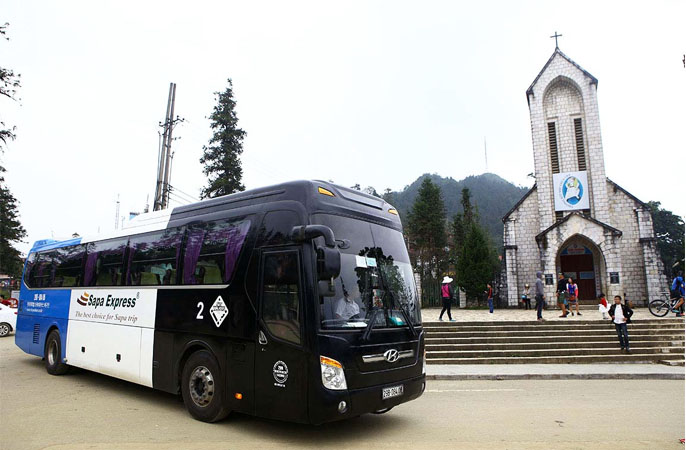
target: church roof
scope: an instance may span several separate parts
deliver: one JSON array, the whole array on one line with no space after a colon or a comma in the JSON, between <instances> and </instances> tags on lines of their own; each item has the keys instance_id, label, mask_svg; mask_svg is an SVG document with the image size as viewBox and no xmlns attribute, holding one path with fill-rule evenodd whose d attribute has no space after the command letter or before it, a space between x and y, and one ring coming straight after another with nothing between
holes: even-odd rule
<instances>
[{"instance_id":1,"label":"church roof","mask_svg":"<svg viewBox=\"0 0 686 450\"><path fill-rule=\"evenodd\" d=\"M529 197L532 192L536 190L537 186L536 182L530 190L526 193L522 197L505 215L502 219L501 219L504 223L514 211L518 209L521 204Z\"/></svg>"},{"instance_id":2,"label":"church roof","mask_svg":"<svg viewBox=\"0 0 686 450\"><path fill-rule=\"evenodd\" d=\"M535 238L537 242L541 240L546 234L563 224L567 221L574 216L578 216L582 218L598 225L606 229L615 235L620 236L623 234L621 230L615 228L600 221L599 221L592 217L584 215L576 211L575 211L564 217L562 220L557 221L552 225L545 230L538 234Z\"/></svg>"},{"instance_id":3,"label":"church roof","mask_svg":"<svg viewBox=\"0 0 686 450\"><path fill-rule=\"evenodd\" d=\"M616 193L617 190L621 191L633 200L643 207L647 207L646 203L645 203L633 195L613 181L608 178L607 179L607 180L613 187Z\"/></svg>"},{"instance_id":4,"label":"church roof","mask_svg":"<svg viewBox=\"0 0 686 450\"><path fill-rule=\"evenodd\" d=\"M557 54L558 54L581 71L589 78L591 79L592 84L598 84L598 80L591 74L562 52L557 47L554 52L526 91L527 99L528 101L529 95L533 92L533 88L541 76L545 71L552 61Z\"/></svg>"}]
</instances>

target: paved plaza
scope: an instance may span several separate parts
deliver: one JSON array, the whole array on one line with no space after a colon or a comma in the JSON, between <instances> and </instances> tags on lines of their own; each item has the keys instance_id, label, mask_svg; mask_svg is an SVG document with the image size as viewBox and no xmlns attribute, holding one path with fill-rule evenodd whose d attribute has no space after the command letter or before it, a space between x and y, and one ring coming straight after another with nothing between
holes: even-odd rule
<instances>
[{"instance_id":1,"label":"paved plaza","mask_svg":"<svg viewBox=\"0 0 686 450\"><path fill-rule=\"evenodd\" d=\"M453 319L457 322L525 321L536 321L536 310L512 309L495 309L494 313L489 313L488 309L462 309L454 307L451 310ZM566 321L570 322L582 320L586 321L590 320L603 321L602 316L597 308L589 309L581 309L582 316L571 316L571 314L566 318L560 318L561 313L559 309L552 309L552 306L542 312L544 320L549 321ZM441 308L429 307L422 309L422 321L425 323L438 321ZM636 307L631 321L660 319L649 312L648 308ZM662 319L671 319L675 318L675 314L669 314ZM443 320L448 321L447 314L444 314Z\"/></svg>"},{"instance_id":2,"label":"paved plaza","mask_svg":"<svg viewBox=\"0 0 686 450\"><path fill-rule=\"evenodd\" d=\"M682 449L679 439L684 436L684 381L654 380L612 380L428 381L426 393L417 400L401 405L382 415L369 414L349 420L315 427L268 420L235 414L216 424L203 423L192 419L176 396L84 370L58 377L47 374L40 358L23 354L10 338L0 339L0 413L3 419L0 447L4 450L43 449L248 449L320 448L439 449Z\"/></svg>"}]
</instances>

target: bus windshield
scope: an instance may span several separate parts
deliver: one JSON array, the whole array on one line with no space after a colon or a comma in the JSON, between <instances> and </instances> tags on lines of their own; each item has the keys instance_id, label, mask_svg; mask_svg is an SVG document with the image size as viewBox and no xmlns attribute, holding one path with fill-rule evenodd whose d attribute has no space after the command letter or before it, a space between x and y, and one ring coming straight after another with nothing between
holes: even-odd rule
<instances>
[{"instance_id":1,"label":"bus windshield","mask_svg":"<svg viewBox=\"0 0 686 450\"><path fill-rule=\"evenodd\" d=\"M336 296L320 298L320 320L322 329L337 329L366 328L372 319L374 328L387 328L408 327L407 319L414 325L421 324L421 312L415 284L414 276L402 234L396 230L360 220L340 216L324 214L314 214L312 218L313 223L325 225L332 229L336 238L341 255L341 274L335 281Z\"/></svg>"}]
</instances>

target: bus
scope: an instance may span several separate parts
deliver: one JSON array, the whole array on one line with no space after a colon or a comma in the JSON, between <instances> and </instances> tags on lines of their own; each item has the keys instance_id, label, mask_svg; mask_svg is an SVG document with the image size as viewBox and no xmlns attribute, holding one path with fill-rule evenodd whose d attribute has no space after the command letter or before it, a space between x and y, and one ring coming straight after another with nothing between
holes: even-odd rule
<instances>
[{"instance_id":1,"label":"bus","mask_svg":"<svg viewBox=\"0 0 686 450\"><path fill-rule=\"evenodd\" d=\"M319 424L371 413L383 413L404 402L418 398L425 390L425 351L419 298L397 210L380 198L322 181L295 181L211 199L171 209L142 214L113 234L59 241L37 241L29 252L23 273L15 341L24 352L44 358L47 373L61 376L74 366L182 396L186 408L195 420L217 422L233 411L261 417L302 423Z\"/></svg>"}]
</instances>

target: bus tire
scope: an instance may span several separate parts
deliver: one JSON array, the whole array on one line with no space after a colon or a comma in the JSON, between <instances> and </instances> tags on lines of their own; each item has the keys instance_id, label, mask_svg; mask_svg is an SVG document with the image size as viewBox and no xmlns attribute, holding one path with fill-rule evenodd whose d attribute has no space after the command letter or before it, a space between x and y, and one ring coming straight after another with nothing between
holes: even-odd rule
<instances>
[{"instance_id":1,"label":"bus tire","mask_svg":"<svg viewBox=\"0 0 686 450\"><path fill-rule=\"evenodd\" d=\"M215 422L223 419L230 413L225 400L225 389L219 365L211 353L205 350L200 350L192 354L185 363L182 374L181 388L184 404L191 415L197 420L208 422Z\"/></svg>"},{"instance_id":2,"label":"bus tire","mask_svg":"<svg viewBox=\"0 0 686 450\"><path fill-rule=\"evenodd\" d=\"M45 345L44 356L45 366L48 373L52 375L61 375L66 374L69 369L68 365L62 362L61 347L61 339L58 330L52 330L48 335Z\"/></svg>"}]
</instances>

